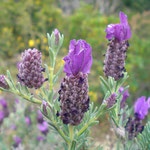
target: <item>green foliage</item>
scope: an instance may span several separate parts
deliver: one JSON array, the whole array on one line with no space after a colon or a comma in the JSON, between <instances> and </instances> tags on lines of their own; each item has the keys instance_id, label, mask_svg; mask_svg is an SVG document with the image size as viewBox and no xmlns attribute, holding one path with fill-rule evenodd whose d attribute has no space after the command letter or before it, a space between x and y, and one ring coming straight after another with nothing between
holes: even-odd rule
<instances>
[{"instance_id":1,"label":"green foliage","mask_svg":"<svg viewBox=\"0 0 150 150\"><path fill-rule=\"evenodd\" d=\"M137 143L140 147L141 149L145 150L149 150L150 148L150 122L149 120L144 128L144 131L140 134L138 135L137 139Z\"/></svg>"}]
</instances>

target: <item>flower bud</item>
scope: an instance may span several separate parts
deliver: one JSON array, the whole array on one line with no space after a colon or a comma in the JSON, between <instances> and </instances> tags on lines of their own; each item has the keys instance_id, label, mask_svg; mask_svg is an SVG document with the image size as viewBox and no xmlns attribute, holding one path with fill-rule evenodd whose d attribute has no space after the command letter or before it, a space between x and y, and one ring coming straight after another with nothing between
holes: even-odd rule
<instances>
[{"instance_id":1,"label":"flower bud","mask_svg":"<svg viewBox=\"0 0 150 150\"><path fill-rule=\"evenodd\" d=\"M50 109L51 108L49 104L45 101L42 101L42 110L46 116L47 115L48 115L47 109Z\"/></svg>"},{"instance_id":2,"label":"flower bud","mask_svg":"<svg viewBox=\"0 0 150 150\"><path fill-rule=\"evenodd\" d=\"M31 49L26 50L22 53L21 58L21 60L19 64L18 65L19 75L18 73L18 78L21 83L22 84L26 85L29 88L34 88L36 89L41 87L46 80L44 78L42 73L43 71L43 69L41 65L42 63L42 61L41 56L42 58L41 52L34 48L33 50Z\"/></svg>"},{"instance_id":3,"label":"flower bud","mask_svg":"<svg viewBox=\"0 0 150 150\"><path fill-rule=\"evenodd\" d=\"M128 139L131 140L136 137L137 137L138 133L142 133L142 132L144 128L144 126L142 124L142 120L140 120L137 116L136 114L134 117L129 117L128 121L125 127L126 132L127 130L128 135Z\"/></svg>"},{"instance_id":4,"label":"flower bud","mask_svg":"<svg viewBox=\"0 0 150 150\"><path fill-rule=\"evenodd\" d=\"M48 43L50 47L54 52L56 55L58 51L59 50L63 43L64 38L63 34L61 35L58 29L55 29L50 36L48 32L47 36L48 38Z\"/></svg>"},{"instance_id":5,"label":"flower bud","mask_svg":"<svg viewBox=\"0 0 150 150\"><path fill-rule=\"evenodd\" d=\"M0 75L0 87L1 87L5 89L9 89L9 87L5 79L6 77L4 75Z\"/></svg>"},{"instance_id":6,"label":"flower bud","mask_svg":"<svg viewBox=\"0 0 150 150\"><path fill-rule=\"evenodd\" d=\"M115 104L117 100L116 101L117 95L118 94L114 93L107 99L106 98L107 108L111 108L114 104L115 106Z\"/></svg>"},{"instance_id":7,"label":"flower bud","mask_svg":"<svg viewBox=\"0 0 150 150\"><path fill-rule=\"evenodd\" d=\"M20 137L16 136L14 137L13 138L14 142L15 142L13 146L16 148L17 148L22 141L22 139Z\"/></svg>"},{"instance_id":8,"label":"flower bud","mask_svg":"<svg viewBox=\"0 0 150 150\"><path fill-rule=\"evenodd\" d=\"M38 129L46 136L49 130L48 127L48 123L45 121L42 122L44 123L39 123L38 125Z\"/></svg>"}]
</instances>

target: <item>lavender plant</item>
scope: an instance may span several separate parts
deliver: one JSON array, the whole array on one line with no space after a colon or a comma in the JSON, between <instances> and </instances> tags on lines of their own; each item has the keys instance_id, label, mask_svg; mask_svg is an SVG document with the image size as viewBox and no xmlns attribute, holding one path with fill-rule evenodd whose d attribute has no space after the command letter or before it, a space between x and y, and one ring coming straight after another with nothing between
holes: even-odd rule
<instances>
[{"instance_id":1,"label":"lavender plant","mask_svg":"<svg viewBox=\"0 0 150 150\"><path fill-rule=\"evenodd\" d=\"M142 96L136 103L134 109L134 117L130 117L131 112L126 103L126 100L129 95L127 91L129 86L122 87L127 78L129 77L125 69L126 52L129 46L129 40L131 36L131 31L127 20L127 16L122 12L120 12L120 16L121 24L111 24L106 27L106 38L110 41L106 53L104 63L104 72L106 79L100 76L101 85L103 88L105 95L102 104L98 107L94 107L94 103L90 103L90 99L88 95L89 88L88 81L88 77L92 64L92 48L85 40L71 40L69 47L69 51L68 55L64 57L65 64L64 67L64 71L67 75L62 80L59 91L55 91L55 85L60 74L63 68L63 65L56 73L55 68L57 55L63 43L64 37L56 28L51 35L47 34L49 49L50 62L49 65L45 64L44 67L42 66L41 53L38 49L29 49L22 53L21 60L17 66L19 72L17 76L18 80L16 85L9 71L7 71L7 77L1 76L0 79L0 89L3 91L12 93L19 96L28 101L37 104L41 107L41 111L47 122L42 120L39 112L39 129L46 135L48 131L47 126L49 125L50 129L60 135L64 141L63 145L65 150L75 150L88 149L88 140L90 127L99 123L98 118L107 113L109 114L109 120L116 133L118 139L117 144L117 148L127 150L133 149L137 150L144 147L148 150L149 146L150 136L145 134L146 132L150 133L150 122L147 123L145 129L141 122L148 113L148 109L150 108L150 100L146 101ZM33 94L30 89L39 89L39 94ZM101 150L104 149L100 146L95 149ZM45 82L48 82L48 88ZM30 119L26 119L28 123ZM45 74L47 78L44 78Z\"/></svg>"}]
</instances>

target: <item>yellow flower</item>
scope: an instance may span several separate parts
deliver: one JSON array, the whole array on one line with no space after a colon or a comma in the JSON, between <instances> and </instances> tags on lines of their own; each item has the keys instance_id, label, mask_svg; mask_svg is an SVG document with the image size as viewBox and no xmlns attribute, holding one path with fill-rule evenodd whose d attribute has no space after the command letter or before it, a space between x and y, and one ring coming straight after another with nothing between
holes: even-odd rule
<instances>
[{"instance_id":1,"label":"yellow flower","mask_svg":"<svg viewBox=\"0 0 150 150\"><path fill-rule=\"evenodd\" d=\"M47 52L49 49L49 47L47 45L46 48Z\"/></svg>"},{"instance_id":2,"label":"yellow flower","mask_svg":"<svg viewBox=\"0 0 150 150\"><path fill-rule=\"evenodd\" d=\"M39 90L37 90L34 92L38 95L39 94Z\"/></svg>"},{"instance_id":3,"label":"yellow flower","mask_svg":"<svg viewBox=\"0 0 150 150\"><path fill-rule=\"evenodd\" d=\"M29 43L29 47L33 47L34 45L34 40L29 40L28 45Z\"/></svg>"},{"instance_id":4,"label":"yellow flower","mask_svg":"<svg viewBox=\"0 0 150 150\"><path fill-rule=\"evenodd\" d=\"M57 8L57 11L60 15L62 12L63 11L59 8Z\"/></svg>"},{"instance_id":5,"label":"yellow flower","mask_svg":"<svg viewBox=\"0 0 150 150\"><path fill-rule=\"evenodd\" d=\"M19 35L17 38L18 41L21 41L22 39L21 35L20 37Z\"/></svg>"},{"instance_id":6,"label":"yellow flower","mask_svg":"<svg viewBox=\"0 0 150 150\"><path fill-rule=\"evenodd\" d=\"M40 5L40 1L38 0L36 0L35 3L36 5Z\"/></svg>"},{"instance_id":7,"label":"yellow flower","mask_svg":"<svg viewBox=\"0 0 150 150\"><path fill-rule=\"evenodd\" d=\"M43 41L44 44L47 44L47 38L44 38Z\"/></svg>"},{"instance_id":8,"label":"yellow flower","mask_svg":"<svg viewBox=\"0 0 150 150\"><path fill-rule=\"evenodd\" d=\"M7 32L8 30L7 26L6 28L5 26L3 29L4 32Z\"/></svg>"},{"instance_id":9,"label":"yellow flower","mask_svg":"<svg viewBox=\"0 0 150 150\"><path fill-rule=\"evenodd\" d=\"M92 91L90 91L89 94L91 100L95 102L96 102L98 98L96 93L95 93Z\"/></svg>"},{"instance_id":10,"label":"yellow flower","mask_svg":"<svg viewBox=\"0 0 150 150\"><path fill-rule=\"evenodd\" d=\"M51 17L47 20L50 22L54 21L53 20L53 18Z\"/></svg>"},{"instance_id":11,"label":"yellow flower","mask_svg":"<svg viewBox=\"0 0 150 150\"><path fill-rule=\"evenodd\" d=\"M40 44L40 39L36 39L36 43L39 44Z\"/></svg>"}]
</instances>

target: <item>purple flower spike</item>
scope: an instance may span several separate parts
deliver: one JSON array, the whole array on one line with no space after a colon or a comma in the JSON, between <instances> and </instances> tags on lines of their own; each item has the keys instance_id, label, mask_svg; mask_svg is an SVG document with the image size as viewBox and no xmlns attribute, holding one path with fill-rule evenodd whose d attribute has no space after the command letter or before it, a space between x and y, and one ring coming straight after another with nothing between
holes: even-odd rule
<instances>
[{"instance_id":1,"label":"purple flower spike","mask_svg":"<svg viewBox=\"0 0 150 150\"><path fill-rule=\"evenodd\" d=\"M38 123L42 123L44 120L43 121L43 116L40 110L38 110L37 113L37 119Z\"/></svg>"},{"instance_id":2,"label":"purple flower spike","mask_svg":"<svg viewBox=\"0 0 150 150\"><path fill-rule=\"evenodd\" d=\"M31 125L31 120L29 116L26 116L25 119L26 124L29 126Z\"/></svg>"},{"instance_id":3,"label":"purple flower spike","mask_svg":"<svg viewBox=\"0 0 150 150\"><path fill-rule=\"evenodd\" d=\"M7 108L7 103L5 99L1 99L0 101L0 105L1 104L3 108Z\"/></svg>"},{"instance_id":4,"label":"purple flower spike","mask_svg":"<svg viewBox=\"0 0 150 150\"><path fill-rule=\"evenodd\" d=\"M131 36L131 30L127 20L127 15L126 15L122 12L120 12L120 24L109 24L106 29L105 32L107 33L106 37L108 40L112 40L112 38L114 38L121 42L121 41L126 40L128 40Z\"/></svg>"},{"instance_id":5,"label":"purple flower spike","mask_svg":"<svg viewBox=\"0 0 150 150\"><path fill-rule=\"evenodd\" d=\"M47 108L51 109L50 105L45 101L43 99L42 103L43 111L45 115L48 115Z\"/></svg>"},{"instance_id":6,"label":"purple flower spike","mask_svg":"<svg viewBox=\"0 0 150 150\"><path fill-rule=\"evenodd\" d=\"M45 140L45 137L41 136L38 136L37 139L37 141L41 141Z\"/></svg>"},{"instance_id":7,"label":"purple flower spike","mask_svg":"<svg viewBox=\"0 0 150 150\"><path fill-rule=\"evenodd\" d=\"M84 73L85 74L90 73L90 71L92 64L92 63L91 46L83 40L77 40L79 41L73 40L72 41L71 39L69 48L69 52L68 56L64 57L65 64L64 68L64 72L65 72L67 76L75 76L80 72Z\"/></svg>"},{"instance_id":8,"label":"purple flower spike","mask_svg":"<svg viewBox=\"0 0 150 150\"><path fill-rule=\"evenodd\" d=\"M42 122L44 123L39 123L38 125L38 129L45 135L47 135L48 131L48 123L45 121Z\"/></svg>"},{"instance_id":9,"label":"purple flower spike","mask_svg":"<svg viewBox=\"0 0 150 150\"><path fill-rule=\"evenodd\" d=\"M17 128L15 124L12 124L11 127L12 130L16 130Z\"/></svg>"},{"instance_id":10,"label":"purple flower spike","mask_svg":"<svg viewBox=\"0 0 150 150\"><path fill-rule=\"evenodd\" d=\"M5 79L6 77L4 75L0 75L0 87L5 88L3 89L8 89L9 87Z\"/></svg>"},{"instance_id":11,"label":"purple flower spike","mask_svg":"<svg viewBox=\"0 0 150 150\"><path fill-rule=\"evenodd\" d=\"M20 137L16 136L14 138L13 136L14 143L15 141L14 146L15 148L19 146L19 145L22 141L22 139Z\"/></svg>"},{"instance_id":12,"label":"purple flower spike","mask_svg":"<svg viewBox=\"0 0 150 150\"><path fill-rule=\"evenodd\" d=\"M126 99L131 95L127 92L129 91L127 90L123 93L123 97L121 101L120 107L123 108L125 107ZM125 88L121 87L119 89L119 93L121 93L124 89Z\"/></svg>"},{"instance_id":13,"label":"purple flower spike","mask_svg":"<svg viewBox=\"0 0 150 150\"><path fill-rule=\"evenodd\" d=\"M41 87L46 80L45 78L44 80L44 77L42 73L43 71L43 69L41 65L42 65L42 56L41 52L34 48L33 50L31 49L26 50L22 53L21 58L21 60L18 65L19 74L17 75L20 82L25 85L29 88L33 88L37 89Z\"/></svg>"},{"instance_id":14,"label":"purple flower spike","mask_svg":"<svg viewBox=\"0 0 150 150\"><path fill-rule=\"evenodd\" d=\"M0 110L0 124L4 123L3 122L4 116L5 118L3 111Z\"/></svg>"},{"instance_id":15,"label":"purple flower spike","mask_svg":"<svg viewBox=\"0 0 150 150\"><path fill-rule=\"evenodd\" d=\"M134 105L134 112L137 117L141 120L143 120L148 113L149 105L148 106L148 101L146 101L146 97L145 96L141 96L143 97L138 98Z\"/></svg>"},{"instance_id":16,"label":"purple flower spike","mask_svg":"<svg viewBox=\"0 0 150 150\"><path fill-rule=\"evenodd\" d=\"M150 98L149 96L148 101L147 99L149 110L150 108Z\"/></svg>"}]
</instances>

